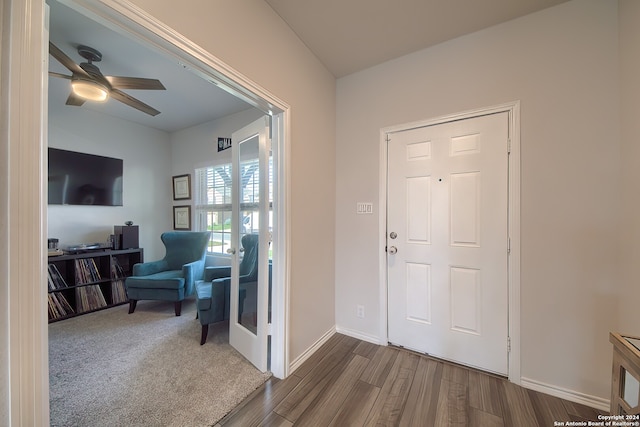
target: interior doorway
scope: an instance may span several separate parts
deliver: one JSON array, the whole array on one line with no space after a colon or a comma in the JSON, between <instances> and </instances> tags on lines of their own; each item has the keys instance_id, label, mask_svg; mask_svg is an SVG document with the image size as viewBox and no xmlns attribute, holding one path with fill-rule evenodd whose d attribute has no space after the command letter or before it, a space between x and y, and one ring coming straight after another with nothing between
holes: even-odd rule
<instances>
[{"instance_id":1,"label":"interior doorway","mask_svg":"<svg viewBox=\"0 0 640 427\"><path fill-rule=\"evenodd\" d=\"M40 83L45 76L44 59L47 55L46 31L43 27L44 0L30 0L23 2L9 2L3 22L21 22L25 25L8 26L2 37L2 64L12 73L3 73L2 81L10 86L12 95L3 97L7 108L2 116L10 124L3 139L12 149L8 158L14 163L10 171L17 174L5 188L16 189L20 183L21 194L14 192L9 199L13 202L5 211L16 224L23 221L29 227L20 227L6 239L13 255L7 258L8 262L16 265L9 269L13 309L9 310L9 318L21 320L9 322L6 328L13 340L7 364L11 371L11 383L4 388L14 410L10 419L27 423L46 424L48 406L46 297L41 292L41 284L46 282L46 208L42 179L46 145L46 96ZM88 9L93 16L100 16L178 58L212 80L222 82L235 94L243 97L271 115L273 124L274 151L283 156L277 159L277 191L284 196L280 200L289 199L284 179L289 166L286 154L289 128L289 106L230 68L189 41L180 37L150 17L127 7L130 3L108 0L98 3L89 1L67 2ZM284 378L288 373L285 303L288 281L286 260L287 224L287 206L284 202L273 218L284 222L274 232L273 238L280 248L276 256L283 259L274 270L274 281L271 352L273 375ZM35 248L42 248L42 258L38 257ZM40 194L40 203L33 198Z\"/></svg>"},{"instance_id":2,"label":"interior doorway","mask_svg":"<svg viewBox=\"0 0 640 427\"><path fill-rule=\"evenodd\" d=\"M187 39L157 23L154 19L137 9L129 8L119 2L107 0L99 4L84 0L59 0L60 2L89 17L100 24L125 33L136 42L162 52L173 59L177 60L189 70L263 112L271 117L271 144L274 168L274 188L272 248L273 266L272 278L273 286L272 292L271 341L270 367L274 376L281 378L287 376L286 345L284 318L284 295L288 285L285 280L286 261L286 214L284 201L286 197L285 177L288 166L283 155L286 151L284 135L288 118L288 107L264 92L257 86L242 76L235 74L230 68L211 55L207 53Z\"/></svg>"}]
</instances>

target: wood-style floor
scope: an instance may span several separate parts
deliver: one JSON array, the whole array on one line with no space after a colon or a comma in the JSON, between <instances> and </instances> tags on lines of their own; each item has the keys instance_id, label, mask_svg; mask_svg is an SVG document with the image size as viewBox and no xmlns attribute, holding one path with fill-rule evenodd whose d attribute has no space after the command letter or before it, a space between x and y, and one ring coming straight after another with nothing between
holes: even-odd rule
<instances>
[{"instance_id":1,"label":"wood-style floor","mask_svg":"<svg viewBox=\"0 0 640 427\"><path fill-rule=\"evenodd\" d=\"M250 396L220 422L218 426L314 426L441 426L522 427L554 426L554 422L583 421L595 421L599 412L592 408L522 388L502 378L400 349L375 345L336 333L326 344L285 380L272 379Z\"/></svg>"}]
</instances>

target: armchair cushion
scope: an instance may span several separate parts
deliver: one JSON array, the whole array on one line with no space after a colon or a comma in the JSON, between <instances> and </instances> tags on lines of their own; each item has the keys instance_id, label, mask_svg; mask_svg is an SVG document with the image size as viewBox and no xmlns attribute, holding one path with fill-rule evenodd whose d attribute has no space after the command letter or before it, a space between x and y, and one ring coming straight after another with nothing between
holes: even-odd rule
<instances>
[{"instance_id":1,"label":"armchair cushion","mask_svg":"<svg viewBox=\"0 0 640 427\"><path fill-rule=\"evenodd\" d=\"M231 277L231 266L210 266L205 268L204 279L206 281L211 281L220 278Z\"/></svg>"},{"instance_id":2,"label":"armchair cushion","mask_svg":"<svg viewBox=\"0 0 640 427\"><path fill-rule=\"evenodd\" d=\"M185 279L181 270L170 270L168 271L164 271L144 276L131 276L129 281L127 279L127 286L134 288L138 287L149 288L149 280L153 281L153 289L178 289L184 287Z\"/></svg>"},{"instance_id":3,"label":"armchair cushion","mask_svg":"<svg viewBox=\"0 0 640 427\"><path fill-rule=\"evenodd\" d=\"M132 272L134 276L149 276L156 273L165 271L170 270L168 265L166 261L163 259L157 261L142 263L134 264Z\"/></svg>"}]
</instances>

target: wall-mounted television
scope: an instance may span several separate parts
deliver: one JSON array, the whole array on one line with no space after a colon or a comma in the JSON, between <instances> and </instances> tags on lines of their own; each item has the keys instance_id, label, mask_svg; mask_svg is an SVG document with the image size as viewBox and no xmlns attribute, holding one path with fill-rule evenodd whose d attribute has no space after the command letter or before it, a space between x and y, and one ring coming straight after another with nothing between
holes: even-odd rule
<instances>
[{"instance_id":1,"label":"wall-mounted television","mask_svg":"<svg viewBox=\"0 0 640 427\"><path fill-rule=\"evenodd\" d=\"M54 205L84 205L123 206L123 160L114 158L48 147L48 203Z\"/></svg>"}]
</instances>

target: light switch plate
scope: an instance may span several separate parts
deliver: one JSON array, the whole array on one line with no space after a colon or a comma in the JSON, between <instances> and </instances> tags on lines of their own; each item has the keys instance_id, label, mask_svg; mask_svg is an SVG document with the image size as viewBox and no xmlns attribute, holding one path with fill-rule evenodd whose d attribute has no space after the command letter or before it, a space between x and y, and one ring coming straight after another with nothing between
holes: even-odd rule
<instances>
[{"instance_id":1,"label":"light switch plate","mask_svg":"<svg viewBox=\"0 0 640 427\"><path fill-rule=\"evenodd\" d=\"M372 214L373 212L373 204L368 202L359 202L357 203L356 212L358 214Z\"/></svg>"}]
</instances>

